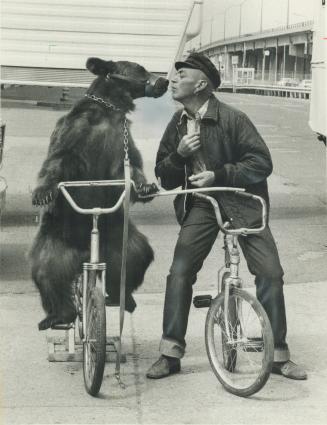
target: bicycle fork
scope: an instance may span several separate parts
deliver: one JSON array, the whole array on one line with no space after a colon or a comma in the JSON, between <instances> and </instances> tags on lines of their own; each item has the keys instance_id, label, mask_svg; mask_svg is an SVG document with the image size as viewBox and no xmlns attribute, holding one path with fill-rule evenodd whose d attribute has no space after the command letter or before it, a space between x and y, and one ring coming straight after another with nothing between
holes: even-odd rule
<instances>
[{"instance_id":1,"label":"bicycle fork","mask_svg":"<svg viewBox=\"0 0 327 425\"><path fill-rule=\"evenodd\" d=\"M242 284L242 280L239 276L239 271L240 255L239 250L237 244L237 236L233 235L232 236L224 235L225 262L225 266L229 269L228 277L223 276L222 281L222 288L218 288L223 290L224 296L224 320L228 342L233 344L233 335L230 334L235 331L229 326L230 308L229 297L230 299L230 291L231 287L241 288ZM240 318L239 311L238 311L240 307L236 299L235 307L235 311L231 313L235 316L235 319ZM242 334L242 325L240 322L241 330ZM233 328L236 323L232 323ZM217 281L220 282L220 279Z\"/></svg>"}]
</instances>

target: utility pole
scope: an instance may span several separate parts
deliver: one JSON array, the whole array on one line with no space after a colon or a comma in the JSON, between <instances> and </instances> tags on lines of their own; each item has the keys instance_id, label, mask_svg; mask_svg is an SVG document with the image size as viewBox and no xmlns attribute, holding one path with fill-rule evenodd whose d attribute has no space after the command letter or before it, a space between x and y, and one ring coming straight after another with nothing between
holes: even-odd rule
<instances>
[{"instance_id":1,"label":"utility pole","mask_svg":"<svg viewBox=\"0 0 327 425\"><path fill-rule=\"evenodd\" d=\"M262 32L263 28L263 1L265 0L261 0L261 5L260 20L260 32Z\"/></svg>"},{"instance_id":2,"label":"utility pole","mask_svg":"<svg viewBox=\"0 0 327 425\"><path fill-rule=\"evenodd\" d=\"M283 50L283 72L282 76L283 74L282 78L285 78L286 62L286 46L284 43Z\"/></svg>"}]
</instances>

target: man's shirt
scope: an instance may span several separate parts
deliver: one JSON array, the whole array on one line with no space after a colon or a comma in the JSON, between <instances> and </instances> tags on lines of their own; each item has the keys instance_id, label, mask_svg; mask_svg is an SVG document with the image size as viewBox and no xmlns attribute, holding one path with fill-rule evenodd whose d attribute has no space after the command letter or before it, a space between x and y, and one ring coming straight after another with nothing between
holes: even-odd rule
<instances>
[{"instance_id":1,"label":"man's shirt","mask_svg":"<svg viewBox=\"0 0 327 425\"><path fill-rule=\"evenodd\" d=\"M200 124L201 120L207 111L209 100L207 100L199 109L196 113L194 117L190 116L185 109L182 114L181 119L185 116L187 117L187 135L191 135L197 132L200 132ZM197 151L192 154L192 168L193 174L197 174L206 170L206 166L204 160L202 146Z\"/></svg>"}]
</instances>

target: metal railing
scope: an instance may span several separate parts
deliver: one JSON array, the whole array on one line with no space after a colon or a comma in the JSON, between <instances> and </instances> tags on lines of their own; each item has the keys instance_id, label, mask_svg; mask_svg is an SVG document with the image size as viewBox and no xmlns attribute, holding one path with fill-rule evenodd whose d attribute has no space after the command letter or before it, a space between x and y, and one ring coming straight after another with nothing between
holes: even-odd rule
<instances>
[{"instance_id":1,"label":"metal railing","mask_svg":"<svg viewBox=\"0 0 327 425\"><path fill-rule=\"evenodd\" d=\"M222 86L232 84L246 86L246 85L251 86L255 85L258 86L268 86L294 87L310 89L311 87L311 74L307 73L292 71L285 72L281 71L276 73L274 70L266 71L262 74L261 70L253 70L253 68L238 68L233 79L233 74L227 75L223 72L221 73L222 79ZM246 71L244 75L243 69Z\"/></svg>"}]
</instances>

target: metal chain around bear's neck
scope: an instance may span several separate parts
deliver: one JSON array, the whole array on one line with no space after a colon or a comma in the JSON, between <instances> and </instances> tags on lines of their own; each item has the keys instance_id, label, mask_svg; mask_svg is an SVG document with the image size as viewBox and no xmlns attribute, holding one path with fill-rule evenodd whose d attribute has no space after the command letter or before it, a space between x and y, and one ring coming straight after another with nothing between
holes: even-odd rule
<instances>
[{"instance_id":1,"label":"metal chain around bear's neck","mask_svg":"<svg viewBox=\"0 0 327 425\"><path fill-rule=\"evenodd\" d=\"M114 105L107 101L106 101L100 97L98 97L92 94L85 94L85 98L86 97L102 104L106 106L106 107L115 111L121 111L121 108L118 107Z\"/></svg>"}]
</instances>

